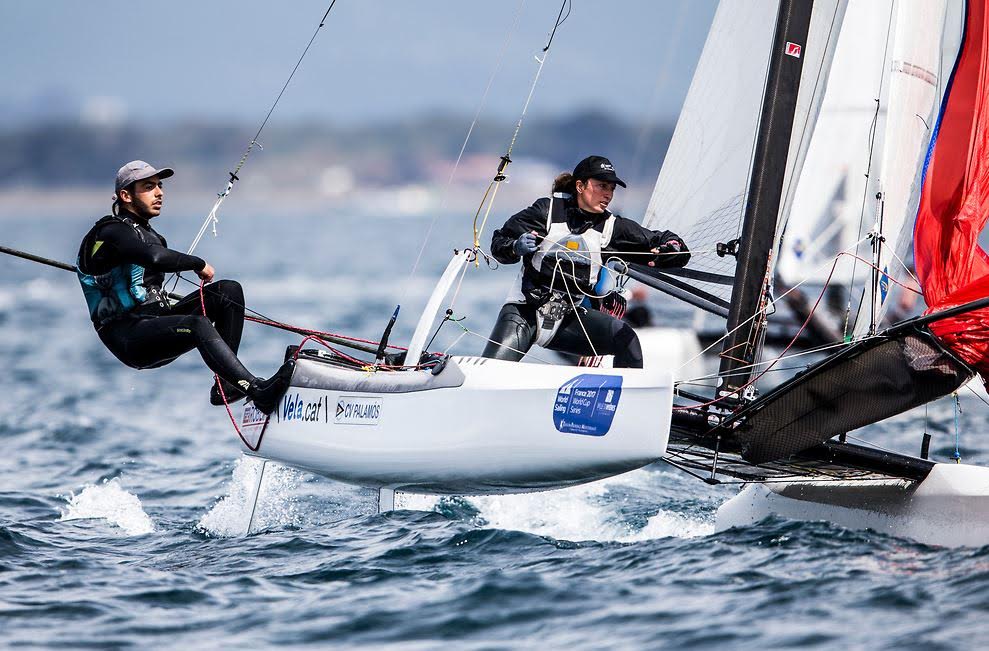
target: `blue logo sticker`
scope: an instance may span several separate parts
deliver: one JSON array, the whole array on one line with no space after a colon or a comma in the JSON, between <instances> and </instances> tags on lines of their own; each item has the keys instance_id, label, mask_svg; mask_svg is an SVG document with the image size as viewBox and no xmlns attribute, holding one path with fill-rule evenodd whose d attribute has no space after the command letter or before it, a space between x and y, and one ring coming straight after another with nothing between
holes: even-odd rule
<instances>
[{"instance_id":1,"label":"blue logo sticker","mask_svg":"<svg viewBox=\"0 0 989 651\"><path fill-rule=\"evenodd\" d=\"M888 276L888 267L884 266L880 279L879 286L881 295L880 302L881 304L885 302L889 288L890 280Z\"/></svg>"},{"instance_id":2,"label":"blue logo sticker","mask_svg":"<svg viewBox=\"0 0 989 651\"><path fill-rule=\"evenodd\" d=\"M583 374L565 383L558 391L553 410L554 424L559 432L595 436L603 436L609 431L620 401L622 380L621 376Z\"/></svg>"}]
</instances>

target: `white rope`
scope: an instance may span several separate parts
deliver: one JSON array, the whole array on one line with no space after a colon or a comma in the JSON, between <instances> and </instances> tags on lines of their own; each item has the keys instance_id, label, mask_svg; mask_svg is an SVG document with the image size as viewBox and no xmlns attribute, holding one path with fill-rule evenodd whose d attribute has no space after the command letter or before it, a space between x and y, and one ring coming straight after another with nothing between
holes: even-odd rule
<instances>
[{"instance_id":1,"label":"white rope","mask_svg":"<svg viewBox=\"0 0 989 651\"><path fill-rule=\"evenodd\" d=\"M465 327L459 320L457 323L466 333L479 338L487 342L492 343L517 353L525 357L529 357L546 364L553 364L553 363L534 354L529 351L523 351L512 347L505 343L493 340Z\"/></svg>"},{"instance_id":2,"label":"white rope","mask_svg":"<svg viewBox=\"0 0 989 651\"><path fill-rule=\"evenodd\" d=\"M575 317L580 326L591 349L594 357L598 357L600 356L596 349L590 336L586 329L580 316L578 307L574 303L573 299L569 292L566 292L573 308Z\"/></svg>"}]
</instances>

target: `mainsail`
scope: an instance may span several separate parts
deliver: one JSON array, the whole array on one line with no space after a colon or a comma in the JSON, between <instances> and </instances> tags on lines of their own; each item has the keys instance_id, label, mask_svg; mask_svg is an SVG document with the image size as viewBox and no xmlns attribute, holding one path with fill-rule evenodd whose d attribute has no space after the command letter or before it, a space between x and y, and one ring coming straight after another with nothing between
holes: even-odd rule
<instances>
[{"instance_id":1,"label":"mainsail","mask_svg":"<svg viewBox=\"0 0 989 651\"><path fill-rule=\"evenodd\" d=\"M941 108L924 171L919 210L914 231L915 264L929 314L989 296L989 258L977 240L989 217L989 74L985 61L989 55L989 36L985 2L970 2L966 6L965 30L961 50ZM985 380L989 375L989 309L982 309L939 321L930 326L931 331L950 349L975 368Z\"/></svg>"},{"instance_id":2,"label":"mainsail","mask_svg":"<svg viewBox=\"0 0 989 651\"><path fill-rule=\"evenodd\" d=\"M728 319L729 338L724 349L730 366L748 366L755 356L761 319L755 318L766 297L775 261L776 236L787 212L780 207L799 175L825 91L828 74L847 0L821 0L814 2L753 3L739 0L721 2L643 223L648 227L669 227L684 236L694 250L703 252L683 271L651 274L647 282ZM642 272L632 276L644 280Z\"/></svg>"}]
</instances>

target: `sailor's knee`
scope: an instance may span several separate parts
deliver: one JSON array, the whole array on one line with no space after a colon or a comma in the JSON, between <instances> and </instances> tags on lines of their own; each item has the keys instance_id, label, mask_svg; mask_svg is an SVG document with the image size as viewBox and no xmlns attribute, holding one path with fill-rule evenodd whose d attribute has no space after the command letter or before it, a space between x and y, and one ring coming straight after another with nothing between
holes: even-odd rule
<instances>
[{"instance_id":1,"label":"sailor's knee","mask_svg":"<svg viewBox=\"0 0 989 651\"><path fill-rule=\"evenodd\" d=\"M633 328L627 322L620 322L620 326L616 330L614 336L615 340L627 347L632 346L638 346L639 342L637 334Z\"/></svg>"},{"instance_id":2,"label":"sailor's knee","mask_svg":"<svg viewBox=\"0 0 989 651\"><path fill-rule=\"evenodd\" d=\"M234 280L225 279L214 282L211 285L212 290L223 299L240 304L243 303L244 294L242 286L239 282Z\"/></svg>"},{"instance_id":3,"label":"sailor's knee","mask_svg":"<svg viewBox=\"0 0 989 651\"><path fill-rule=\"evenodd\" d=\"M186 328L198 339L202 339L215 332L213 325L206 316L200 315L192 315L183 320L183 323L176 329L180 332L182 328Z\"/></svg>"}]
</instances>

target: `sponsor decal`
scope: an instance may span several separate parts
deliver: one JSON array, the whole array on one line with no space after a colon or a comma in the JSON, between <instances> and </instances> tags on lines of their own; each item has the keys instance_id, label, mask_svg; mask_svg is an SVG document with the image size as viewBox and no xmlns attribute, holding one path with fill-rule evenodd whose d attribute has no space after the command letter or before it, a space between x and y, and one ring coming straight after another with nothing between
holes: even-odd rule
<instances>
[{"instance_id":1,"label":"sponsor decal","mask_svg":"<svg viewBox=\"0 0 989 651\"><path fill-rule=\"evenodd\" d=\"M572 379L559 388L553 410L554 423L558 431L562 432L593 436L604 436L610 429L620 401L622 380L622 376L583 374Z\"/></svg>"},{"instance_id":2,"label":"sponsor decal","mask_svg":"<svg viewBox=\"0 0 989 651\"><path fill-rule=\"evenodd\" d=\"M886 298L889 290L889 286L890 280L888 274L888 266L884 266L880 280L879 284L880 292L881 296L880 301L881 304L885 303Z\"/></svg>"},{"instance_id":3,"label":"sponsor decal","mask_svg":"<svg viewBox=\"0 0 989 651\"><path fill-rule=\"evenodd\" d=\"M785 47L785 54L792 57L796 58L800 58L802 53L802 46L798 44L790 42L786 42Z\"/></svg>"},{"instance_id":4,"label":"sponsor decal","mask_svg":"<svg viewBox=\"0 0 989 651\"><path fill-rule=\"evenodd\" d=\"M289 393L283 397L279 409L275 411L278 422L283 422L297 421L306 423L315 422L328 422L327 409L329 402L325 395L314 401L305 401L299 393Z\"/></svg>"},{"instance_id":5,"label":"sponsor decal","mask_svg":"<svg viewBox=\"0 0 989 651\"><path fill-rule=\"evenodd\" d=\"M251 448L256 448L262 432L267 421L267 416L262 412L254 407L253 403L247 403L244 408L240 426L241 433Z\"/></svg>"},{"instance_id":6,"label":"sponsor decal","mask_svg":"<svg viewBox=\"0 0 989 651\"><path fill-rule=\"evenodd\" d=\"M380 417L383 401L381 397L351 396L340 396L336 405L333 423L338 424L363 425L377 425Z\"/></svg>"}]
</instances>

